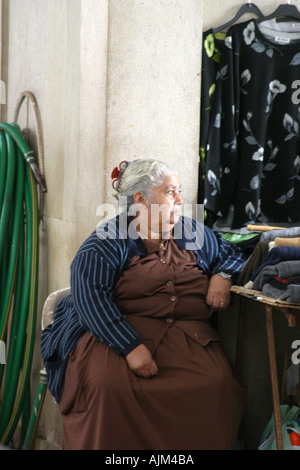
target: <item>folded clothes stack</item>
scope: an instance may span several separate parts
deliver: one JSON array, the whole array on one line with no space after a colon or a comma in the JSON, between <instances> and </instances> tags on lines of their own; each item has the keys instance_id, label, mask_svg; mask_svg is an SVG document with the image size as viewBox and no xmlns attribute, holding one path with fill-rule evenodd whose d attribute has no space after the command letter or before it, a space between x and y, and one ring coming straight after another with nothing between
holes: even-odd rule
<instances>
[{"instance_id":1,"label":"folded clothes stack","mask_svg":"<svg viewBox=\"0 0 300 470\"><path fill-rule=\"evenodd\" d=\"M256 277L253 283L253 289L260 291L269 296L292 303L300 303L300 248L298 248L299 252L299 259L295 261L285 261L272 265L265 266Z\"/></svg>"},{"instance_id":2,"label":"folded clothes stack","mask_svg":"<svg viewBox=\"0 0 300 470\"><path fill-rule=\"evenodd\" d=\"M279 229L267 231L262 233L259 241L244 266L237 283L241 286L263 292L265 295L290 302L300 304L300 226L287 229Z\"/></svg>"}]
</instances>

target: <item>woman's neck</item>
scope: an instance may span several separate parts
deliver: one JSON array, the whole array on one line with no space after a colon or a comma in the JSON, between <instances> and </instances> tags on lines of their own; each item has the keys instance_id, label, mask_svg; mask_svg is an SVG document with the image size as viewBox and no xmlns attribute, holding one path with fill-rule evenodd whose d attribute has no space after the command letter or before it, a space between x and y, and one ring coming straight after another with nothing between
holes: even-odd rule
<instances>
[{"instance_id":1,"label":"woman's neck","mask_svg":"<svg viewBox=\"0 0 300 470\"><path fill-rule=\"evenodd\" d=\"M169 230L165 232L162 231L158 232L153 232L152 230L148 230L148 232L147 236L143 236L142 232L141 235L142 238L146 238L149 240L154 243L160 244L164 242L166 239L170 239L172 230Z\"/></svg>"},{"instance_id":2,"label":"woman's neck","mask_svg":"<svg viewBox=\"0 0 300 470\"><path fill-rule=\"evenodd\" d=\"M165 231L160 227L156 227L154 228L150 226L151 224L148 219L146 221L140 217L133 217L132 220L134 221L136 230L139 234L142 239L147 239L153 242L158 244L162 243L165 239L169 239L171 237L171 233L174 225L168 225Z\"/></svg>"}]
</instances>

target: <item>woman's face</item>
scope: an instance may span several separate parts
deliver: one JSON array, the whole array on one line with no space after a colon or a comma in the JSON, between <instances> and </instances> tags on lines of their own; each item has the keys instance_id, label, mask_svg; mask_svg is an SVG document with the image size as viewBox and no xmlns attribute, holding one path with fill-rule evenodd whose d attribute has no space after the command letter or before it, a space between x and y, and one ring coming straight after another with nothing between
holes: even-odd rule
<instances>
[{"instance_id":1,"label":"woman's face","mask_svg":"<svg viewBox=\"0 0 300 470\"><path fill-rule=\"evenodd\" d=\"M161 185L153 189L152 194L151 202L152 210L153 212L153 205L157 205L167 223L173 225L177 223L179 219L181 207L183 201L180 194L180 181L178 175L173 175L168 177L167 177Z\"/></svg>"},{"instance_id":2,"label":"woman's face","mask_svg":"<svg viewBox=\"0 0 300 470\"><path fill-rule=\"evenodd\" d=\"M146 208L147 223L150 230L155 233L169 232L174 226L178 222L183 201L180 194L180 181L178 175L171 175L166 178L161 185L154 188L150 200L143 198L142 192L140 195L143 199L136 200L139 204L143 204L145 210Z\"/></svg>"}]
</instances>

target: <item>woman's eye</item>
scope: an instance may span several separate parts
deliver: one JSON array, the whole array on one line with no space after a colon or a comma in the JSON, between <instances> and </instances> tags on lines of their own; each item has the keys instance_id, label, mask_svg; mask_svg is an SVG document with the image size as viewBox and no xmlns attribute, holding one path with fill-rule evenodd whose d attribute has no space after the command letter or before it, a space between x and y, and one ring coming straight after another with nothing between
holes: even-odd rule
<instances>
[{"instance_id":1,"label":"woman's eye","mask_svg":"<svg viewBox=\"0 0 300 470\"><path fill-rule=\"evenodd\" d=\"M173 196L171 197L175 197L175 195L176 193L180 195L182 191L181 190L175 191L177 190L168 190L166 194Z\"/></svg>"}]
</instances>

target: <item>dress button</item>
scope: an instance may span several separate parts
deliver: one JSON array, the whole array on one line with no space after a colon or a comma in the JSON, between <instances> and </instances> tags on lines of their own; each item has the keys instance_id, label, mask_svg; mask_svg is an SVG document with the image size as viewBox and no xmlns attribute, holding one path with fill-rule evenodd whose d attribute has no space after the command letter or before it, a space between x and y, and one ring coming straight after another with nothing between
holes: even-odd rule
<instances>
[{"instance_id":1,"label":"dress button","mask_svg":"<svg viewBox=\"0 0 300 470\"><path fill-rule=\"evenodd\" d=\"M175 301L176 299L176 297L175 296L171 296L170 299L171 301Z\"/></svg>"},{"instance_id":2,"label":"dress button","mask_svg":"<svg viewBox=\"0 0 300 470\"><path fill-rule=\"evenodd\" d=\"M197 339L199 339L199 335L196 333L195 332L194 337Z\"/></svg>"},{"instance_id":3,"label":"dress button","mask_svg":"<svg viewBox=\"0 0 300 470\"><path fill-rule=\"evenodd\" d=\"M171 286L172 285L172 281L168 281L167 284L167 286Z\"/></svg>"},{"instance_id":4,"label":"dress button","mask_svg":"<svg viewBox=\"0 0 300 470\"><path fill-rule=\"evenodd\" d=\"M167 262L163 259L161 259L159 260L163 263L165 263Z\"/></svg>"},{"instance_id":5,"label":"dress button","mask_svg":"<svg viewBox=\"0 0 300 470\"><path fill-rule=\"evenodd\" d=\"M165 320L169 323L172 323L173 321L173 319L172 318L168 318Z\"/></svg>"}]
</instances>

